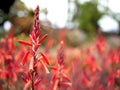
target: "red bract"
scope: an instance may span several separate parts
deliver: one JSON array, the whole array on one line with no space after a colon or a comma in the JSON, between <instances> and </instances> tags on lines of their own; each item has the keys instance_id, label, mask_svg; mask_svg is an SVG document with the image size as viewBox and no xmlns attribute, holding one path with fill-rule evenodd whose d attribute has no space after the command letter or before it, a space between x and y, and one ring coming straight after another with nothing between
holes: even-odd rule
<instances>
[{"instance_id":1,"label":"red bract","mask_svg":"<svg viewBox=\"0 0 120 90\"><path fill-rule=\"evenodd\" d=\"M62 65L64 61L64 53L65 55L64 51L64 47L63 49L64 45L63 47L64 43L62 40L60 43L60 46L58 51L57 58L58 64Z\"/></svg>"},{"instance_id":2,"label":"red bract","mask_svg":"<svg viewBox=\"0 0 120 90\"><path fill-rule=\"evenodd\" d=\"M31 44L22 40L19 40L19 43L26 45L32 46L31 45Z\"/></svg>"},{"instance_id":3,"label":"red bract","mask_svg":"<svg viewBox=\"0 0 120 90\"><path fill-rule=\"evenodd\" d=\"M45 34L39 41L38 43L44 42L43 41L48 35L49 34Z\"/></svg>"},{"instance_id":4,"label":"red bract","mask_svg":"<svg viewBox=\"0 0 120 90\"><path fill-rule=\"evenodd\" d=\"M21 63L22 63L23 66L27 60L27 58L29 54L29 52L25 53L25 54L23 58Z\"/></svg>"},{"instance_id":5,"label":"red bract","mask_svg":"<svg viewBox=\"0 0 120 90\"><path fill-rule=\"evenodd\" d=\"M41 53L42 56L44 60L47 64L49 64L47 56L45 54Z\"/></svg>"},{"instance_id":6,"label":"red bract","mask_svg":"<svg viewBox=\"0 0 120 90\"><path fill-rule=\"evenodd\" d=\"M42 60L39 60L43 68L48 75L49 71L45 64Z\"/></svg>"}]
</instances>

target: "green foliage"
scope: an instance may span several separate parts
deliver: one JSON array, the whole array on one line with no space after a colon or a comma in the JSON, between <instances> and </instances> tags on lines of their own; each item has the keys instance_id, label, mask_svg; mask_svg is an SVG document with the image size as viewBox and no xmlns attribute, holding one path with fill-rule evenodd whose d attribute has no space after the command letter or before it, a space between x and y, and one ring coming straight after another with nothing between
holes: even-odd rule
<instances>
[{"instance_id":1,"label":"green foliage","mask_svg":"<svg viewBox=\"0 0 120 90\"><path fill-rule=\"evenodd\" d=\"M99 11L97 7L98 7L98 4L96 2L91 1L87 2L86 2L82 4L78 3L80 4L77 3L77 8L76 6L77 10L73 17L73 21L77 21L78 23L78 27L83 30L87 32L88 33L94 33L95 31L96 30L97 30L99 26L98 26L97 22L101 17L103 14L103 13Z\"/></svg>"}]
</instances>

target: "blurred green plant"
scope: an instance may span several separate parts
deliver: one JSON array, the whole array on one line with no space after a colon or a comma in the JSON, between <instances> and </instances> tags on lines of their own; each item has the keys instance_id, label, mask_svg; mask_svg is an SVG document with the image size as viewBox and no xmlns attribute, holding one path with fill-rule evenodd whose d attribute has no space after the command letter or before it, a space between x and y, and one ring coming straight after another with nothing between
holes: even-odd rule
<instances>
[{"instance_id":1,"label":"blurred green plant","mask_svg":"<svg viewBox=\"0 0 120 90\"><path fill-rule=\"evenodd\" d=\"M90 34L96 33L98 28L99 28L97 21L102 17L103 13L98 10L98 4L97 0L91 0L84 3L79 3L78 0L75 0L76 10L76 11L73 16L72 20L78 23L78 28L83 30L87 33L89 34L92 33Z\"/></svg>"}]
</instances>

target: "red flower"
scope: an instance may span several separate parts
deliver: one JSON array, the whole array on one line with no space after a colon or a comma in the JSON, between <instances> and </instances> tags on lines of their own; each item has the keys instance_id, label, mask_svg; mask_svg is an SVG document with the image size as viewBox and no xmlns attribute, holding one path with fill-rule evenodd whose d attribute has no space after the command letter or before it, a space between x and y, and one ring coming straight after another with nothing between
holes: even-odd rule
<instances>
[{"instance_id":1,"label":"red flower","mask_svg":"<svg viewBox=\"0 0 120 90\"><path fill-rule=\"evenodd\" d=\"M47 36L47 34L45 34L41 39L40 36L41 32L40 27L39 12L39 6L37 6L37 8L35 10L34 17L34 21L32 30L29 36L29 37L31 41L32 42L28 42L21 40L20 39L19 43L30 46L30 48L28 52L27 52L23 58L22 63L22 65L24 65L27 59L29 53L30 53L32 57L31 58L31 59L29 63L29 67L28 74L25 74L23 77L23 81L26 82L25 88L27 88L31 87L32 89L33 90L34 90L34 86L35 86L39 84L41 80L40 78L36 78L36 76L40 76L38 74L38 69L37 71L38 66L38 62L40 62L46 73L50 73L49 72L47 68L46 64L49 64L47 56L43 53L40 53L40 55L38 55L39 53L38 54L38 49L43 41Z\"/></svg>"}]
</instances>

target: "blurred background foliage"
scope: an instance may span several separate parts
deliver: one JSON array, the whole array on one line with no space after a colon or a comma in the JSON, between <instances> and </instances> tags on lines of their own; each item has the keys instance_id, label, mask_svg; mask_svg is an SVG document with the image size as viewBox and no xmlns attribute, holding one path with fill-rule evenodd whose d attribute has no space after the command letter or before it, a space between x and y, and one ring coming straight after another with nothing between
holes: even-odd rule
<instances>
[{"instance_id":1,"label":"blurred background foliage","mask_svg":"<svg viewBox=\"0 0 120 90\"><path fill-rule=\"evenodd\" d=\"M102 16L103 17L104 15L108 15L110 16L116 20L118 21L120 27L120 23L119 14L117 13L112 12L107 6L102 6L99 2L99 0L89 0L83 3L80 2L80 0L68 0L68 5L70 5L70 3L73 3L76 9L70 10L68 6L68 23L71 22L72 22L73 25L74 23L74 27L70 28L66 26L62 28L58 28L58 27L52 25L50 21L48 20L42 21L41 19L41 29L43 30L43 34L45 33L49 33L50 37L51 39L51 37L56 39L56 43L57 42L59 34L59 30L64 30L62 31L67 32L65 36L64 35L65 39L66 37L67 43L74 45L73 46L81 45L79 44L86 40L86 38L90 39L90 36L94 36L100 29L98 22ZM15 35L19 35L22 33L26 34L27 35L31 30L33 19L33 17L34 13L32 9L28 9L25 5L21 0L10 0L8 1L4 0L0 0L0 37L5 35L4 34L9 31L8 30L6 31L4 27L4 22L6 21L10 21L12 24L12 28L14 28L14 33ZM45 8L46 9L41 9L41 13L45 13L43 14L47 16L47 9ZM97 8L101 5L104 10L102 11ZM6 1L8 5L6 7ZM120 34L120 29L119 31L119 36ZM70 16L72 17L69 17Z\"/></svg>"},{"instance_id":2,"label":"blurred background foliage","mask_svg":"<svg viewBox=\"0 0 120 90\"><path fill-rule=\"evenodd\" d=\"M120 13L116 13L111 10L108 5L109 1L108 0L104 0L105 3L106 1L107 5L102 4L100 1L101 0L86 0L87 1L83 3L81 2L85 0L69 0L68 0L70 4L71 4L71 3L75 5L75 8L72 12L70 9L68 13L71 14L73 14L72 17L71 21L77 24L77 27L81 30L82 30L88 35L92 35L96 34L101 27L100 26L98 22L102 17L106 15L107 16L111 17L112 19L116 20L119 25L120 28ZM107 32L110 34L114 34L114 30L113 32ZM118 35L120 35L120 30L118 30ZM102 32L106 34L108 33Z\"/></svg>"},{"instance_id":3,"label":"blurred background foliage","mask_svg":"<svg viewBox=\"0 0 120 90\"><path fill-rule=\"evenodd\" d=\"M89 34L91 33L95 33L98 31L96 31L99 27L98 23L97 22L104 14L98 10L98 2L96 0L92 0L84 3L82 4L77 1L79 0L75 0L76 10L76 11L73 16L72 20L77 22L78 24L79 29L81 29L85 31L85 32Z\"/></svg>"}]
</instances>

